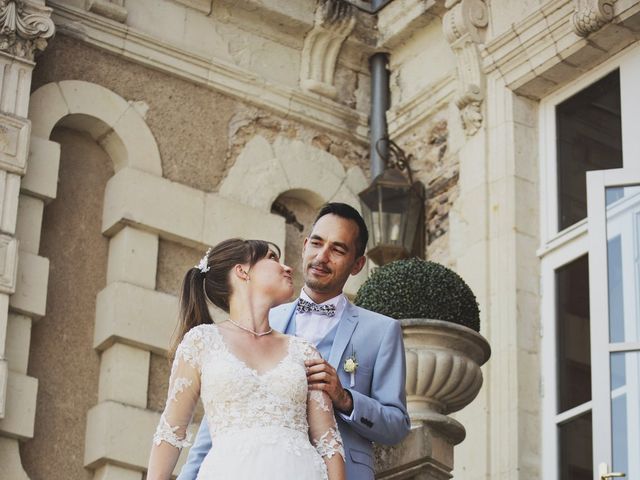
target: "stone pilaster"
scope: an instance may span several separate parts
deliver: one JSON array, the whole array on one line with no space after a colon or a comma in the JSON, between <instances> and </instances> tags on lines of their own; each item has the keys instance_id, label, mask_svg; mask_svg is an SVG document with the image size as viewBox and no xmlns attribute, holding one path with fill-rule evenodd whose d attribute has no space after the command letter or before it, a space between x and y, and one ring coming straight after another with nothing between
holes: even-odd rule
<instances>
[{"instance_id":1,"label":"stone pilaster","mask_svg":"<svg viewBox=\"0 0 640 480\"><path fill-rule=\"evenodd\" d=\"M29 275L23 275L23 264L42 264L36 252L23 252L19 247L18 228L18 214L21 180L26 172L30 140L30 123L27 117L32 73L35 53L44 49L54 33L54 25L50 17L52 10L38 3L21 0L0 0L0 266L0 373L0 457L13 478L27 478L22 468L16 438L26 439L33 436L37 380L26 375L26 369L20 358L28 358L29 335L18 335L26 329L9 328L16 323L16 317L8 311L15 310L13 298L16 293L27 299L33 295L46 295L46 282L48 268L38 269L38 274L44 274L44 293L41 288L42 282L31 284ZM41 312L31 312L27 310L21 312L29 322ZM9 338L17 335L21 338Z\"/></svg>"},{"instance_id":2,"label":"stone pilaster","mask_svg":"<svg viewBox=\"0 0 640 480\"><path fill-rule=\"evenodd\" d=\"M482 35L488 24L488 9L483 0L447 0L445 6L448 10L443 19L443 29L446 37L456 57L457 65L458 92L455 99L456 105L459 109L463 126L467 135L474 135L479 129L483 123L482 104L485 97L485 80L477 44L482 43Z\"/></svg>"}]
</instances>

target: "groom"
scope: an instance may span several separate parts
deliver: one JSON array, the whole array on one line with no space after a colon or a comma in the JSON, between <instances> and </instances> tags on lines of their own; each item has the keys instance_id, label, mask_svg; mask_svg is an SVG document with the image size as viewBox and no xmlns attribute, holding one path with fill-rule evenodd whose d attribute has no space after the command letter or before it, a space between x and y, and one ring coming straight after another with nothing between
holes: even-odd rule
<instances>
[{"instance_id":1,"label":"groom","mask_svg":"<svg viewBox=\"0 0 640 480\"><path fill-rule=\"evenodd\" d=\"M354 208L342 203L328 203L319 211L310 234L303 243L303 273L305 284L297 301L273 308L270 313L270 322L273 328L285 333L305 338L316 346L325 360L307 362L309 389L325 390L332 400L345 449L346 472L348 480L366 480L374 478L372 442L391 444L399 443L409 433L410 423L406 408L405 389L405 359L400 324L391 318L360 308L350 303L342 291L349 276L359 274L365 263L364 253L368 237L367 228L361 216ZM205 421L203 421L178 480L195 480L202 461L213 444Z\"/></svg>"}]
</instances>

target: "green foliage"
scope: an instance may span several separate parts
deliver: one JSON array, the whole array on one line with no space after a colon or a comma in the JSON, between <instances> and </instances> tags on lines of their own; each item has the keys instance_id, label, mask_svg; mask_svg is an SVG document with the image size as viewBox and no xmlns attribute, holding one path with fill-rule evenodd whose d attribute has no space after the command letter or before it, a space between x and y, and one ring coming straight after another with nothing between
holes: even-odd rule
<instances>
[{"instance_id":1,"label":"green foliage","mask_svg":"<svg viewBox=\"0 0 640 480\"><path fill-rule=\"evenodd\" d=\"M475 296L469 287L459 275L440 264L413 258L414 259L399 260L376 269L371 276L360 288L355 299L355 304L362 307L396 319L413 318L423 318L443 320L463 325L479 332L479 309Z\"/></svg>"}]
</instances>

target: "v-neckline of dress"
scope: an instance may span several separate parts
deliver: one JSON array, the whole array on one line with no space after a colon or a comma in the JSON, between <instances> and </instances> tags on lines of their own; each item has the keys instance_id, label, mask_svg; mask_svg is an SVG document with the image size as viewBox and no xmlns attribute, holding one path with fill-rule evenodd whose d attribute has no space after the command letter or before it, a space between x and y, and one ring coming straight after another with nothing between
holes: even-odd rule
<instances>
[{"instance_id":1,"label":"v-neckline of dress","mask_svg":"<svg viewBox=\"0 0 640 480\"><path fill-rule=\"evenodd\" d=\"M222 334L218 331L219 327L215 326L214 330L218 337L224 351L231 360L235 362L258 378L261 378L277 370L291 355L291 346L293 342L293 336L288 335L286 352L282 358L271 367L261 372L251 367L243 360L233 353L228 346Z\"/></svg>"}]
</instances>

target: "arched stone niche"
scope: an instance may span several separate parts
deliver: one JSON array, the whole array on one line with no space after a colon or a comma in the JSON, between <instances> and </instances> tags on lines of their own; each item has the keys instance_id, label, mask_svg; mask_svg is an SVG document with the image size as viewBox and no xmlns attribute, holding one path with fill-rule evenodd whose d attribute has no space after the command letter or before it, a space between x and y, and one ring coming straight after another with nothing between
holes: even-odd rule
<instances>
[{"instance_id":1,"label":"arched stone niche","mask_svg":"<svg viewBox=\"0 0 640 480\"><path fill-rule=\"evenodd\" d=\"M278 137L272 144L259 135L249 142L232 168L219 193L207 193L163 178L159 152L152 134L136 107L104 87L81 81L64 81L45 85L32 94L29 116L32 122L31 154L28 172L22 183L21 204L21 277L27 279L13 298L12 308L30 322L45 315L48 269L48 259L38 256L43 204L56 197L60 149L49 137L54 127L60 125L87 132L111 158L115 174L106 183L102 219L102 233L109 238L106 287L97 295L93 345L100 355L98 403L88 411L83 466L95 472L95 479L118 478L141 480L147 463L149 442L158 420L158 414L147 409L150 352L164 355L174 326L177 310L177 297L155 290L159 237L201 249L232 236L263 238L282 245L286 242L284 218L271 213L271 205L279 196L306 203L313 211L326 201L343 201L358 207L357 194L367 183L361 170L355 166L346 171L336 157L296 140ZM347 293L355 293L364 273L347 284ZM29 345L27 341L22 347L28 356Z\"/></svg>"},{"instance_id":2,"label":"arched stone niche","mask_svg":"<svg viewBox=\"0 0 640 480\"><path fill-rule=\"evenodd\" d=\"M30 260L19 263L25 281L12 302L13 310L34 321L45 316L48 272L48 259L38 256L44 205L56 197L59 171L60 146L49 139L55 126L61 126L89 134L103 149L113 163L113 170L117 173L134 170L160 179L162 174L160 155L153 135L140 114L132 104L108 89L92 83L80 81L62 81L45 85L32 93L29 114L32 125L31 147L27 173L22 182L19 216L21 255ZM117 458L111 445L105 441L106 425L96 425L96 417L113 406L116 401L131 408L146 406L146 388L149 366L149 350L128 345L126 335L120 341L101 349L98 404L89 411L86 428L84 465L95 470L96 478L110 478L114 475L124 478L141 478L142 474L114 464ZM113 234L108 246L107 286L129 282L132 288L154 288L158 235L135 228L124 228ZM93 462L96 444L105 445L98 462ZM133 415L131 429L143 426L140 415ZM116 415L113 420L121 425L123 420ZM29 342L22 346L29 352ZM39 277L39 282L28 280ZM137 270L137 277L132 273Z\"/></svg>"},{"instance_id":3,"label":"arched stone niche","mask_svg":"<svg viewBox=\"0 0 640 480\"><path fill-rule=\"evenodd\" d=\"M265 212L270 212L274 201L279 199L291 205L298 205L301 211L306 210L305 216L309 216L307 206L316 211L326 202L344 202L360 210L358 193L367 187L368 183L361 169L356 166L346 169L334 155L300 141L278 136L271 144L264 136L256 135L247 143L221 185L219 194ZM353 297L369 272L366 267L359 275L350 278L344 292ZM296 259L287 259L288 251L299 255L300 249L285 244L285 262L296 263ZM310 226L305 225L308 234ZM288 239L295 238L292 234Z\"/></svg>"}]
</instances>

